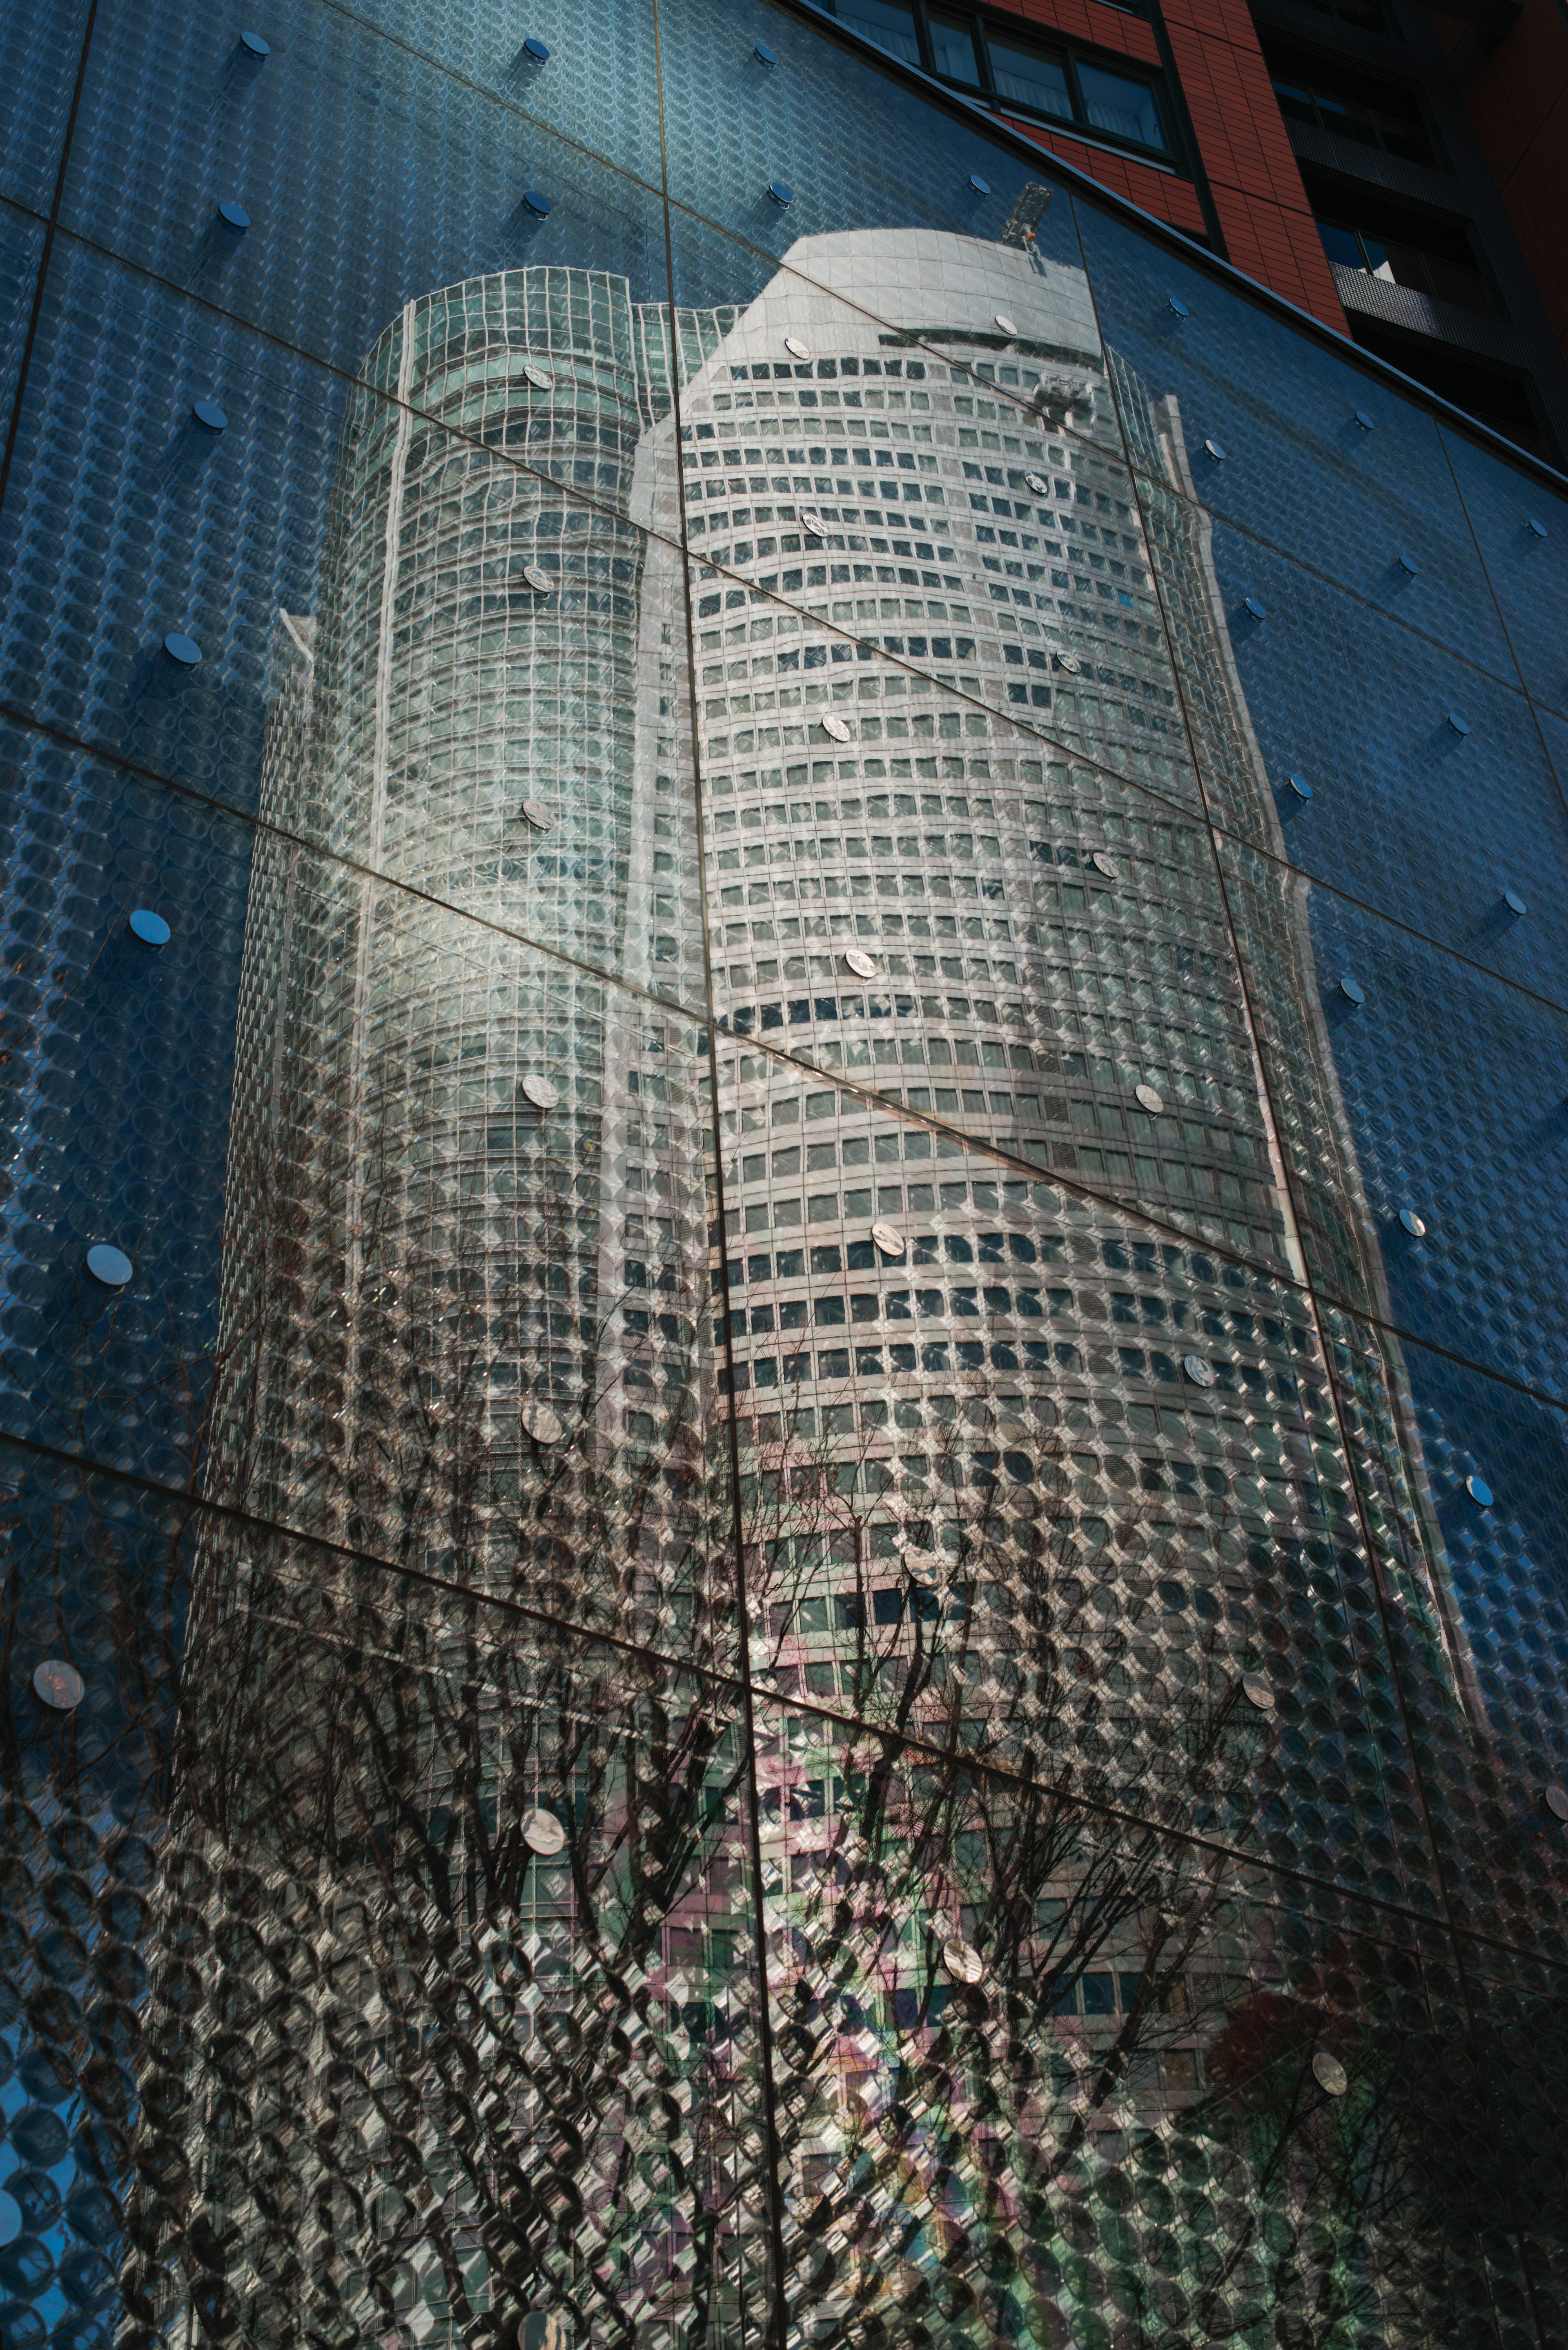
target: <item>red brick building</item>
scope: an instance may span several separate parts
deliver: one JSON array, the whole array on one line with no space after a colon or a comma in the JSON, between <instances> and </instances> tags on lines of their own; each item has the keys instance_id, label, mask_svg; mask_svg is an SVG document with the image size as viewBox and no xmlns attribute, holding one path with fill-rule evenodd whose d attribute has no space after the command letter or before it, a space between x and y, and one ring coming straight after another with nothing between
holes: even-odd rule
<instances>
[{"instance_id":1,"label":"red brick building","mask_svg":"<svg viewBox=\"0 0 1568 2350\"><path fill-rule=\"evenodd\" d=\"M1462 16L1439 15L1412 0L1002 0L973 8L922 0L826 0L841 22L997 112L1019 131L1216 252L1271 289L1528 446L1562 463L1568 440L1568 17L1558 0L1469 0Z\"/></svg>"}]
</instances>

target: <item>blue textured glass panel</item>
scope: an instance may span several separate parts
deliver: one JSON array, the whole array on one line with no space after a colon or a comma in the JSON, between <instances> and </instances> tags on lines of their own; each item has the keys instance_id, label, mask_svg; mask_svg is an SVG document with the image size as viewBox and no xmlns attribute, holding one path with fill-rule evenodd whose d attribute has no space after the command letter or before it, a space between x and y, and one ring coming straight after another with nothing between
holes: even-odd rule
<instances>
[{"instance_id":1,"label":"blue textured glass panel","mask_svg":"<svg viewBox=\"0 0 1568 2350\"><path fill-rule=\"evenodd\" d=\"M659 299L666 278L663 226L658 192L579 146L528 123L514 109L331 9L302 9L286 72L273 59L244 91L213 91L223 71L204 16L175 18L166 42L149 43L141 13L119 0L101 13L62 206L63 223L190 293L351 372L405 303L484 272L555 263L628 276L633 300ZM252 224L241 234L218 217L223 202L238 202ZM523 202L529 188L549 195L547 219Z\"/></svg>"},{"instance_id":2,"label":"blue textured glass panel","mask_svg":"<svg viewBox=\"0 0 1568 2350\"><path fill-rule=\"evenodd\" d=\"M1511 675L1507 644L1437 425L1431 417L1240 296L1173 258L1151 254L1129 226L1080 201L1077 213L1105 340L1159 400L1175 400L1189 453L1191 491L1227 520L1330 577L1372 605L1397 612L1472 660ZM1207 436L1227 452L1220 464L1200 449ZM1397 567L1401 548L1417 563L1414 580ZM1171 294L1187 304L1184 319L1170 309ZM1355 421L1358 409L1374 421L1369 432Z\"/></svg>"},{"instance_id":3,"label":"blue textured glass panel","mask_svg":"<svg viewBox=\"0 0 1568 2350\"><path fill-rule=\"evenodd\" d=\"M1324 1325L1340 1363L1347 1415L1356 1428L1360 1473L1373 1507L1390 1523L1384 1586L1394 1594L1395 1646L1440 1866L1453 1911L1476 1929L1561 1955L1565 1921L1560 1861L1562 1830L1542 1799L1568 1773L1568 1711L1562 1676L1568 1623L1562 1574L1561 1526L1568 1484L1568 1432L1561 1406L1432 1349L1329 1312ZM1392 1434L1377 1406L1379 1390L1400 1398L1404 1425L1399 1445L1415 1473L1411 1520L1399 1540L1386 1482ZM1419 1607L1413 1529L1417 1521L1428 1562L1426 1604ZM1439 1680L1446 1679L1459 1702L1434 1702ZM1443 1622L1442 1647L1433 1644L1423 1617Z\"/></svg>"},{"instance_id":4,"label":"blue textured glass panel","mask_svg":"<svg viewBox=\"0 0 1568 2350\"><path fill-rule=\"evenodd\" d=\"M975 127L945 115L801 19L748 0L733 6L690 0L659 17L670 192L672 200L781 258L794 238L853 227L923 227L996 240L1027 182L1053 182L1051 160L1042 151L1038 172ZM790 187L794 201L786 211L767 194L774 179ZM777 54L778 64L769 69L754 55L759 38ZM971 186L975 172L991 183L989 195Z\"/></svg>"},{"instance_id":5,"label":"blue textured glass panel","mask_svg":"<svg viewBox=\"0 0 1568 2350\"><path fill-rule=\"evenodd\" d=\"M1568 593L1568 500L1522 476L1498 456L1452 431L1445 430L1444 440L1520 673L1527 691L1561 711L1568 708L1568 656L1561 623L1564 595Z\"/></svg>"},{"instance_id":6,"label":"blue textured glass panel","mask_svg":"<svg viewBox=\"0 0 1568 2350\"><path fill-rule=\"evenodd\" d=\"M214 1347L234 1024L252 842L247 825L12 727L5 735L6 1054L3 1075L11 1158L18 1171L9 1203L5 1314L5 1428L182 1487L195 1476L202 1457ZM128 916L151 891L164 908L173 936L157 956L129 933ZM105 1290L86 1271L86 1251L99 1242L122 1249L136 1268L124 1291ZM40 1033L49 1040L41 1056L26 1046Z\"/></svg>"},{"instance_id":7,"label":"blue textured glass panel","mask_svg":"<svg viewBox=\"0 0 1568 2350\"><path fill-rule=\"evenodd\" d=\"M37 4L8 10L0 24L0 192L47 214L52 203L90 9L84 0L37 0Z\"/></svg>"},{"instance_id":8,"label":"blue textured glass panel","mask_svg":"<svg viewBox=\"0 0 1568 2350\"><path fill-rule=\"evenodd\" d=\"M8 205L0 205L0 268L3 272L3 290L0 294L0 418L9 429L17 386L19 369L33 305L45 234L44 225Z\"/></svg>"},{"instance_id":9,"label":"blue textured glass panel","mask_svg":"<svg viewBox=\"0 0 1568 2350\"><path fill-rule=\"evenodd\" d=\"M373 358L406 404L356 387L111 261L62 239L34 356L4 536L26 586L8 613L3 686L10 703L42 723L405 879L535 939L700 1003L701 949L680 556L634 518L670 527L674 447L662 309L631 305L622 279L534 268L468 282L393 320ZM409 801L437 785L450 806L472 795L462 851L431 862L428 825ZM217 437L192 419L194 398L218 396L231 421ZM197 665L180 669L162 649L171 629L201 649ZM45 588L49 563L64 557L74 587L67 599ZM369 800L347 782L363 758Z\"/></svg>"},{"instance_id":10,"label":"blue textured glass panel","mask_svg":"<svg viewBox=\"0 0 1568 2350\"><path fill-rule=\"evenodd\" d=\"M1400 1327L1554 1397L1565 1394L1563 1139L1568 1137L1568 1014L1463 963L1321 888L1309 894L1310 961L1269 936L1260 912L1251 923L1246 958L1281 1137L1294 1180L1307 1261L1319 1285L1352 1304L1375 1304ZM1263 906L1280 894L1277 876L1241 849L1226 849L1227 881L1240 902ZM1300 1074L1314 1031L1332 1069L1339 1118L1314 1115ZM1352 1005L1338 983L1348 973L1362 986L1366 1002ZM1398 1223L1407 1206L1427 1225L1419 1239Z\"/></svg>"},{"instance_id":11,"label":"blue textured glass panel","mask_svg":"<svg viewBox=\"0 0 1568 2350\"><path fill-rule=\"evenodd\" d=\"M442 0L370 0L354 13L360 21L377 26L392 41L485 87L517 111L521 139L534 123L545 125L606 156L620 168L657 184L660 176L658 65L654 12L632 0L530 0L521 12L508 0L486 0L454 9ZM529 48L532 42L548 49L543 59Z\"/></svg>"},{"instance_id":12,"label":"blue textured glass panel","mask_svg":"<svg viewBox=\"0 0 1568 2350\"><path fill-rule=\"evenodd\" d=\"M1560 787L1542 748L1538 718L1516 687L1442 650L1417 624L1402 627L1324 579L1222 525L1212 532L1212 561L1245 712L1268 783L1265 797L1253 766L1201 712L1195 727L1205 748L1211 803L1219 821L1388 916L1522 984L1568 1002L1568 942L1559 923L1516 918L1502 902L1509 888L1542 910L1568 895L1568 837ZM1269 616L1260 626L1244 610L1245 595L1257 593ZM1288 777L1299 772L1312 784L1310 805L1292 791Z\"/></svg>"}]
</instances>

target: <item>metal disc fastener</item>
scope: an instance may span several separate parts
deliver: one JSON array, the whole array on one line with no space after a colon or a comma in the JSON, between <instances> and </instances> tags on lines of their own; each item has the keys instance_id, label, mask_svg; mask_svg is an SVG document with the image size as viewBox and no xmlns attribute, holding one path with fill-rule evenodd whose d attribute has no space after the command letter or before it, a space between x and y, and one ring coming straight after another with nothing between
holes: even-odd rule
<instances>
[{"instance_id":1,"label":"metal disc fastener","mask_svg":"<svg viewBox=\"0 0 1568 2350\"><path fill-rule=\"evenodd\" d=\"M566 1840L565 1828L556 1815L542 1808L535 1808L524 1815L522 1824L523 1839L533 1852L543 1856L553 1856L564 1849Z\"/></svg>"},{"instance_id":2,"label":"metal disc fastener","mask_svg":"<svg viewBox=\"0 0 1568 2350\"><path fill-rule=\"evenodd\" d=\"M564 1432L563 1424L556 1412L546 1402L535 1401L524 1406L520 1416L523 1428L533 1440L542 1445L554 1445L559 1441Z\"/></svg>"},{"instance_id":3,"label":"metal disc fastener","mask_svg":"<svg viewBox=\"0 0 1568 2350\"><path fill-rule=\"evenodd\" d=\"M985 1964L979 1951L961 1939L955 1938L944 1942L942 1953L943 1962L950 1974L964 1984L974 1986L984 1981Z\"/></svg>"},{"instance_id":4,"label":"metal disc fastener","mask_svg":"<svg viewBox=\"0 0 1568 2350\"><path fill-rule=\"evenodd\" d=\"M803 512L798 516L799 524L807 533L819 537L825 537L827 534L827 526L818 515L812 512Z\"/></svg>"},{"instance_id":5,"label":"metal disc fastener","mask_svg":"<svg viewBox=\"0 0 1568 2350\"><path fill-rule=\"evenodd\" d=\"M547 1112L556 1107L559 1097L557 1089L547 1077L532 1073L522 1079L521 1090L525 1099L539 1110Z\"/></svg>"},{"instance_id":6,"label":"metal disc fastener","mask_svg":"<svg viewBox=\"0 0 1568 2350\"><path fill-rule=\"evenodd\" d=\"M122 1287L131 1280L134 1269L131 1260L120 1250L109 1244L99 1243L88 1249L86 1260L88 1272L104 1286L113 1288Z\"/></svg>"},{"instance_id":7,"label":"metal disc fastener","mask_svg":"<svg viewBox=\"0 0 1568 2350\"><path fill-rule=\"evenodd\" d=\"M786 352L798 360L809 360L812 355L809 347L798 338L787 335L784 341L784 347Z\"/></svg>"},{"instance_id":8,"label":"metal disc fastener","mask_svg":"<svg viewBox=\"0 0 1568 2350\"><path fill-rule=\"evenodd\" d=\"M1036 473L1029 472L1024 474L1025 485L1035 494L1041 496L1048 494L1049 485L1045 479Z\"/></svg>"},{"instance_id":9,"label":"metal disc fastener","mask_svg":"<svg viewBox=\"0 0 1568 2350\"><path fill-rule=\"evenodd\" d=\"M853 947L845 951L844 961L848 970L855 975L862 979L868 979L876 974L877 968L877 960L863 949Z\"/></svg>"},{"instance_id":10,"label":"metal disc fastener","mask_svg":"<svg viewBox=\"0 0 1568 2350\"><path fill-rule=\"evenodd\" d=\"M1326 2051L1318 2051L1312 2059L1312 2071L1318 2085L1328 2096L1341 2098L1347 2093L1349 2083L1346 2072L1338 2059Z\"/></svg>"},{"instance_id":11,"label":"metal disc fastener","mask_svg":"<svg viewBox=\"0 0 1568 2350\"><path fill-rule=\"evenodd\" d=\"M526 382L535 389L548 390L553 388L554 377L549 370L536 363L530 361L524 364L522 372Z\"/></svg>"},{"instance_id":12,"label":"metal disc fastener","mask_svg":"<svg viewBox=\"0 0 1568 2350\"><path fill-rule=\"evenodd\" d=\"M900 1259L906 1253L907 1243L904 1235L896 1228L888 1223L879 1222L871 1226L871 1237L881 1254Z\"/></svg>"},{"instance_id":13,"label":"metal disc fastener","mask_svg":"<svg viewBox=\"0 0 1568 2350\"><path fill-rule=\"evenodd\" d=\"M522 812L530 826L542 830L553 827L554 817L545 804L535 798L527 798L522 802Z\"/></svg>"},{"instance_id":14,"label":"metal disc fastener","mask_svg":"<svg viewBox=\"0 0 1568 2350\"><path fill-rule=\"evenodd\" d=\"M535 565L527 565L523 567L522 577L526 586L538 594L546 595L554 591L556 584L554 576L541 567Z\"/></svg>"},{"instance_id":15,"label":"metal disc fastener","mask_svg":"<svg viewBox=\"0 0 1568 2350\"><path fill-rule=\"evenodd\" d=\"M846 744L851 738L851 729L845 720L835 713L830 712L822 717L820 723L824 731L832 740Z\"/></svg>"},{"instance_id":16,"label":"metal disc fastener","mask_svg":"<svg viewBox=\"0 0 1568 2350\"><path fill-rule=\"evenodd\" d=\"M1019 331L1014 321L1007 315L994 313L994 323L1002 333L1009 337L1016 337Z\"/></svg>"},{"instance_id":17,"label":"metal disc fastener","mask_svg":"<svg viewBox=\"0 0 1568 2350\"><path fill-rule=\"evenodd\" d=\"M64 1712L74 1711L80 1703L85 1693L85 1684L79 1672L65 1659L47 1659L35 1667L31 1679L35 1692L41 1701L54 1711Z\"/></svg>"},{"instance_id":18,"label":"metal disc fastener","mask_svg":"<svg viewBox=\"0 0 1568 2350\"><path fill-rule=\"evenodd\" d=\"M1272 1685L1261 1675L1244 1675L1241 1680L1241 1690L1251 1704L1260 1711L1271 1713L1275 1711L1276 1700Z\"/></svg>"},{"instance_id":19,"label":"metal disc fastener","mask_svg":"<svg viewBox=\"0 0 1568 2350\"><path fill-rule=\"evenodd\" d=\"M1154 1087L1146 1084L1140 1084L1135 1087L1135 1097L1142 1107L1154 1116L1162 1113L1164 1107L1163 1098Z\"/></svg>"},{"instance_id":20,"label":"metal disc fastener","mask_svg":"<svg viewBox=\"0 0 1568 2350\"><path fill-rule=\"evenodd\" d=\"M1183 1357L1183 1368L1189 1379L1200 1388L1210 1388L1217 1385L1218 1375L1211 1365L1204 1358L1190 1354Z\"/></svg>"}]
</instances>

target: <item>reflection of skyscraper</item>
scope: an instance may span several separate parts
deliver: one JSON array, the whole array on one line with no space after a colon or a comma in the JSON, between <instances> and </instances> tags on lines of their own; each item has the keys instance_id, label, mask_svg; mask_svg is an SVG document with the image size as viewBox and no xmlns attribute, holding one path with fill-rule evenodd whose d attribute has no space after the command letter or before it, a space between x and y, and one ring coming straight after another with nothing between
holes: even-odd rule
<instances>
[{"instance_id":1,"label":"reflection of skyscraper","mask_svg":"<svg viewBox=\"0 0 1568 2350\"><path fill-rule=\"evenodd\" d=\"M1146 1206L1208 1247L1303 1269L1153 588L1141 508L1166 483L1133 484L1082 275L1016 247L908 232L806 239L682 394L692 546L725 567L697 588L718 997L731 1025L1031 1160ZM1318 1346L1303 1308L1266 1282L1210 1265L1209 1282L1258 1292L1251 1314L1194 1303L1187 1254L1133 1232L1087 1243L1059 1195L959 1161L958 1146L725 1042L730 1313L737 1388L763 1461L794 1432L856 1459L872 1542L891 1560L912 1525L956 1556L963 1518L1006 1477L1007 1427L1073 1426L1074 1479L1092 1521L1136 1492L1143 1531L1164 1520L1198 1581L1214 1586L1254 1537L1299 1541L1322 1521L1295 1395ZM1255 837L1269 838L1273 810L1196 548L1178 546L1177 594L1210 741L1229 729L1227 784ZM943 1499L931 1472L965 1420L981 1451ZM784 1665L834 1686L827 1652ZM895 1226L902 1254L872 1241L873 1221Z\"/></svg>"},{"instance_id":2,"label":"reflection of skyscraper","mask_svg":"<svg viewBox=\"0 0 1568 2350\"><path fill-rule=\"evenodd\" d=\"M1272 1624L1349 1529L1318 1334L1291 1281L1300 1263L1161 625L1140 495L1116 440L1134 387L1102 353L1082 276L1033 254L1024 201L1015 245L894 231L806 241L744 314L680 318L680 403L720 1060L727 1379L741 1420L755 1678L779 1707L760 1731L762 1868L780 1991L810 1979L831 1823L861 1772L844 1712L1020 1769L1075 1764L1104 1793L1131 1772L1187 1825L1194 1728L1272 1701ZM242 1011L215 1491L262 1516L600 1627L667 1601L674 1526L695 1468L698 1087L670 1071L663 1024L617 977L698 1001L679 963L693 878L664 647L675 631L674 493L664 317L595 274L541 269L481 279L410 305L372 353L346 429L319 613L281 624ZM489 1986L525 1951L529 2021L555 1997L574 2033L652 1981L681 2065L742 2104L713 2036L741 1901L732 1857L693 1890L632 1881L636 1968L612 1969L584 1892L608 1860L490 1870L524 1780L618 1850L637 1806L594 1819L592 1774L514 1770L535 1700L508 1707L491 1650L442 1598L393 1632L424 1679L408 1700L376 1657L342 1669L375 1738L345 1766L329 1754L339 1652L291 1672L256 1817L201 1822L209 1866L249 1836L295 1886L322 1970L301 2000L332 2061L275 2067L270 2172L241 2178L216 2128L192 2156L254 2279L289 2244L291 2294L389 2293L452 2338L465 2318L451 2276L670 2314L708 2225L716 2306L742 2313L763 2205L739 2158L603 2171L605 2238L569 2272L488 2195L497 2149L575 2179L619 2057L545 2095L543 2061L477 2125L406 2124L428 2189L422 2204L370 2124L350 2182L327 2126L346 2048L370 2102L423 2095L430 1891L448 2009L472 2002L467 2054L507 2026ZM833 2061L863 2120L877 2105L867 2031L926 2028L919 1956L932 1936L982 1970L992 1926L963 1880L965 1830L936 1861L911 1844L868 1943ZM1177 546L1192 670L1241 747L1231 782L1262 785L1196 549ZM814 2195L844 2140L805 2097L776 2138L788 2191ZM1096 2008L1057 2004L1053 2031L1123 2012L1139 1899L1098 1955ZM680 1605L638 1618L668 1650L696 1625L701 1569L677 1561ZM1072 1892L1064 1858L1012 1928L1037 1940ZM619 1517L603 1500L640 1449L668 1472ZM366 2171L403 2198L394 2254L371 2215ZM213 1549L202 1599L219 1616L245 1588ZM987 2119L973 2158L1011 2176L1008 2134ZM693 1783L680 1742L641 1815ZM1138 445L1180 442L1168 408Z\"/></svg>"}]
</instances>

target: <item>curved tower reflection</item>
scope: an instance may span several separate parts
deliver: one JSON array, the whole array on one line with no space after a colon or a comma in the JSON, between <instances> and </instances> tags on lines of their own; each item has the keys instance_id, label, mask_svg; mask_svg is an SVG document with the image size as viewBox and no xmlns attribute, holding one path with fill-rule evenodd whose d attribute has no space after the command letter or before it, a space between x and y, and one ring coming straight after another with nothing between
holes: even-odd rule
<instances>
[{"instance_id":1,"label":"curved tower reflection","mask_svg":"<svg viewBox=\"0 0 1568 2350\"><path fill-rule=\"evenodd\" d=\"M303 2309L322 2338L455 2342L483 2311L567 2338L752 2340L781 2303L825 2327L804 2231L863 2159L903 2181L908 2310L940 2289L959 2202L1025 2250L1041 2179L1084 2181L1189 2107L1220 2029L1173 1992L1262 1939L1200 1856L1205 1836L1277 1860L1280 1710L1304 1691L1327 1722L1375 1711L1389 1772L1346 1789L1333 1845L1287 1855L1327 1881L1403 1890L1386 1827L1400 1778L1377 1604L1455 1684L1397 1386L1310 1309L1278 1137L1285 1118L1333 1138L1351 1303L1377 1296L1303 922L1284 867L1249 895L1221 889L1204 798L1268 845L1274 811L1235 675L1177 416L1102 348L1083 274L1036 254L1037 188L998 244L910 230L804 239L749 307L674 319L595 272L514 270L412 302L375 348L347 421L318 615L283 618L245 953L213 1495L289 1533L213 1535L199 1577L182 1841L156 2000L178 2017L191 2093L149 2122L203 2222L163 2244L146 2298L284 2341ZM1265 1086L1244 969L1269 972L1290 1096ZM266 1951L200 1939L247 1898L290 1921ZM748 1658L736 1651L728 1440L737 1421ZM1030 2339L1078 2339L1086 2288L1055 2278ZM716 1015L717 1123L696 1054L704 980ZM1272 2213L1288 2190L1240 2154L1236 2189ZM1108 2030L1147 2061L1083 2080ZM988 2034L993 1988L1016 2041L1003 2064ZM1134 1797L1144 1828L1116 1844L1104 1824ZM682 690L688 596L699 676Z\"/></svg>"}]
</instances>

